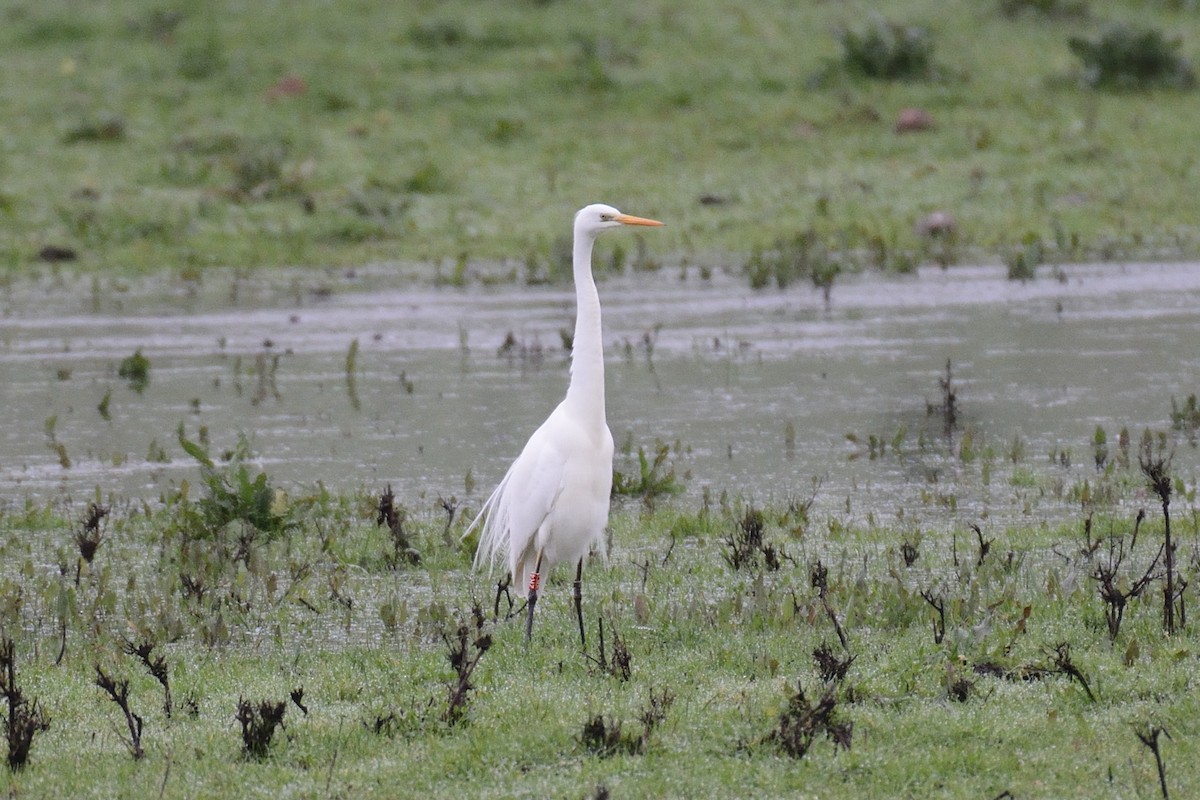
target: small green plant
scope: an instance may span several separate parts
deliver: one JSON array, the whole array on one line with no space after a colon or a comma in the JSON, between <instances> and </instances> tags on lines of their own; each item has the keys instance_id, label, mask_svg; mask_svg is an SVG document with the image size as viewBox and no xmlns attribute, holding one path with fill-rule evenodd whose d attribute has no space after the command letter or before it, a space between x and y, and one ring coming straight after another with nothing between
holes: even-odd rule
<instances>
[{"instance_id":1,"label":"small green plant","mask_svg":"<svg viewBox=\"0 0 1200 800\"><path fill-rule=\"evenodd\" d=\"M1039 237L1032 233L1025 236L1023 240L1019 245L1008 250L1003 258L1007 269L1007 276L1009 280L1029 281L1035 279L1037 267L1041 265L1045 259L1044 247Z\"/></svg>"},{"instance_id":2,"label":"small green plant","mask_svg":"<svg viewBox=\"0 0 1200 800\"><path fill-rule=\"evenodd\" d=\"M451 185L450 181L443 171L436 163L426 162L416 168L413 172L403 183L403 188L407 191L418 194L428 194L448 191Z\"/></svg>"},{"instance_id":3,"label":"small green plant","mask_svg":"<svg viewBox=\"0 0 1200 800\"><path fill-rule=\"evenodd\" d=\"M1083 64L1083 80L1087 85L1097 88L1120 90L1155 88L1189 89L1195 85L1195 75L1190 63L1178 53L1181 43L1178 38L1169 39L1156 29L1126 24L1110 25L1095 41L1073 36L1067 41L1070 48Z\"/></svg>"},{"instance_id":4,"label":"small green plant","mask_svg":"<svg viewBox=\"0 0 1200 800\"><path fill-rule=\"evenodd\" d=\"M638 471L636 475L630 475L614 470L612 489L613 496L637 497L649 506L662 495L678 494L684 487L677 476L673 463L667 463L671 453L671 446L661 441L656 442L653 461L648 458L644 447L638 447Z\"/></svg>"},{"instance_id":5,"label":"small green plant","mask_svg":"<svg viewBox=\"0 0 1200 800\"><path fill-rule=\"evenodd\" d=\"M105 391L105 393L101 401L97 406L97 410L103 420L107 421L111 421L110 407L112 392L111 388Z\"/></svg>"},{"instance_id":6,"label":"small green plant","mask_svg":"<svg viewBox=\"0 0 1200 800\"><path fill-rule=\"evenodd\" d=\"M131 389L140 394L148 385L150 381L150 361L143 354L140 348L132 355L122 360L118 369L118 376L127 381Z\"/></svg>"},{"instance_id":7,"label":"small green plant","mask_svg":"<svg viewBox=\"0 0 1200 800\"><path fill-rule=\"evenodd\" d=\"M827 249L814 230L808 229L790 237L778 239L769 249L756 245L743 269L749 278L750 288L762 289L774 281L778 288L784 289L797 280L806 276L810 278L816 288L822 289L826 296L826 302L834 279L840 271L840 265L830 257Z\"/></svg>"},{"instance_id":8,"label":"small green plant","mask_svg":"<svg viewBox=\"0 0 1200 800\"><path fill-rule=\"evenodd\" d=\"M1171 399L1171 411L1170 416L1172 429L1181 432L1185 435L1192 446L1196 446L1200 429L1200 407L1198 403L1196 393L1191 393L1181 406L1178 403L1173 395Z\"/></svg>"},{"instance_id":9,"label":"small green plant","mask_svg":"<svg viewBox=\"0 0 1200 800\"><path fill-rule=\"evenodd\" d=\"M468 42L468 34L462 22L446 19L419 22L411 26L408 32L408 39L415 44L423 48L429 49L452 48Z\"/></svg>"},{"instance_id":10,"label":"small green plant","mask_svg":"<svg viewBox=\"0 0 1200 800\"><path fill-rule=\"evenodd\" d=\"M911 81L929 79L933 72L933 38L928 29L921 26L906 25L878 18L861 30L843 29L838 36L843 49L842 66L851 75L879 80L896 80Z\"/></svg>"},{"instance_id":11,"label":"small green plant","mask_svg":"<svg viewBox=\"0 0 1200 800\"><path fill-rule=\"evenodd\" d=\"M204 539L219 535L233 522L239 522L251 531L243 531L243 538L249 536L252 540L258 532L272 538L295 526L287 513L276 511L275 492L264 471L252 477L246 463L251 457L249 444L245 436L240 436L236 447L228 456L228 466L223 470L218 467L201 446L187 439L181 430L178 435L180 443L186 453L199 462L201 470L201 478L208 491L208 495L196 502L196 513L187 526L192 534Z\"/></svg>"},{"instance_id":12,"label":"small green plant","mask_svg":"<svg viewBox=\"0 0 1200 800\"><path fill-rule=\"evenodd\" d=\"M106 142L114 142L123 140L126 136L126 123L122 117L111 114L105 114L97 117L83 120L68 130L63 137L63 144Z\"/></svg>"},{"instance_id":13,"label":"small green plant","mask_svg":"<svg viewBox=\"0 0 1200 800\"><path fill-rule=\"evenodd\" d=\"M224 69L226 62L223 44L214 31L199 40L188 44L183 47L179 58L178 71L181 77L193 81L199 81L212 77Z\"/></svg>"},{"instance_id":14,"label":"small green plant","mask_svg":"<svg viewBox=\"0 0 1200 800\"><path fill-rule=\"evenodd\" d=\"M1108 452L1107 435L1102 426L1097 425L1092 440L1094 461L1097 470L1100 471L1104 469L1108 459Z\"/></svg>"},{"instance_id":15,"label":"small green plant","mask_svg":"<svg viewBox=\"0 0 1200 800\"><path fill-rule=\"evenodd\" d=\"M230 190L234 196L243 199L264 199L281 194L283 179L283 165L291 149L290 142L283 137L268 136L257 138L238 139L236 148L230 156L228 164L234 178L234 183Z\"/></svg>"}]
</instances>

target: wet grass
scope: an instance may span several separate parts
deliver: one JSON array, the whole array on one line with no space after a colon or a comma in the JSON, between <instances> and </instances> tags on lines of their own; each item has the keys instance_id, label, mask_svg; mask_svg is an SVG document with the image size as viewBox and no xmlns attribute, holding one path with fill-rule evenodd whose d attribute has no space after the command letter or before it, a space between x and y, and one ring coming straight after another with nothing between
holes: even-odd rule
<instances>
[{"instance_id":1,"label":"wet grass","mask_svg":"<svg viewBox=\"0 0 1200 800\"><path fill-rule=\"evenodd\" d=\"M1150 482L1171 467L1151 443L1147 466L1110 459L1112 490L1090 499L1068 523L954 526L907 517L867 524L802 503L753 505L732 498L618 503L613 512L611 560L584 570L589 651L578 650L567 574L550 577L540 632L527 649L520 623L490 613L495 581L469 572L471 552L456 539L470 513L447 500L406 502L388 490L334 496L320 490L283 494L238 455L219 463L190 441L202 478L152 501L6 506L0 514L0 626L12 643L5 692L15 685L30 721L24 768L0 772L0 786L14 796L101 796L130 791L156 796L395 796L398 787L429 796L702 796L810 794L823 797L1157 796L1161 780L1177 798L1199 790L1195 624L1188 616L1199 537L1194 487L1176 486L1172 533L1178 554L1173 588L1161 567L1167 525ZM1044 491L1054 466L1029 471ZM1178 614L1167 623L1163 603L1168 595ZM1118 593L1122 618L1111 624Z\"/></svg>"},{"instance_id":2,"label":"wet grass","mask_svg":"<svg viewBox=\"0 0 1200 800\"><path fill-rule=\"evenodd\" d=\"M8 79L0 95L6 153L0 158L0 263L17 275L45 264L92 270L200 274L210 266L319 266L418 261L429 279L445 270L455 281L518 280L551 261L572 209L598 198L670 221L657 250L685 263L744 264L751 254L810 230L828 251L854 254L847 267L1008 257L1018 271L1031 269L1029 254L1076 259L1199 254L1200 236L1188 211L1195 167L1190 124L1200 99L1184 80L1166 88L1106 76L1150 46L1164 59L1196 58L1200 24L1188 4L1103 0L1049 3L900 1L881 14L870 3L759 3L751 14L717 3L658 0L619 11L560 3L354 3L332 16L323 2L290 3L285 11L222 2L195 9L142 0L121 0L92 8L58 0L4 9L0 32ZM931 234L933 218L950 221L955 246Z\"/></svg>"}]
</instances>

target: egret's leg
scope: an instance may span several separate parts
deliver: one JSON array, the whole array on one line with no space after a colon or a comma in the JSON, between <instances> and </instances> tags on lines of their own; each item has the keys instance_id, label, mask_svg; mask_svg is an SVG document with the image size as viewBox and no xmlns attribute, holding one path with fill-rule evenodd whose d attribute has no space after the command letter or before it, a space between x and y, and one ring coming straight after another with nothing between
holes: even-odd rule
<instances>
[{"instance_id":1,"label":"egret's leg","mask_svg":"<svg viewBox=\"0 0 1200 800\"><path fill-rule=\"evenodd\" d=\"M581 607L581 599L582 569L583 559L581 558L577 565L576 575L573 590L574 605L576 613L581 642L581 647L586 651L585 633Z\"/></svg>"},{"instance_id":2,"label":"egret's leg","mask_svg":"<svg viewBox=\"0 0 1200 800\"><path fill-rule=\"evenodd\" d=\"M540 582L540 570L543 554L542 550L539 549L535 563L534 570L531 574L529 579L528 596L528 613L526 631L526 638L527 644L531 639L535 607L537 599Z\"/></svg>"}]
</instances>

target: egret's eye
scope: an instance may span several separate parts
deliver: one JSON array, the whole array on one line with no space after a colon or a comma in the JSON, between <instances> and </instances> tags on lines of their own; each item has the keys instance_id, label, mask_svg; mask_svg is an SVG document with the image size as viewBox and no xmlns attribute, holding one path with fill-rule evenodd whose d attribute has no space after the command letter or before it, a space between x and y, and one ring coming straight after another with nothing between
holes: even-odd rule
<instances>
[{"instance_id":1,"label":"egret's eye","mask_svg":"<svg viewBox=\"0 0 1200 800\"><path fill-rule=\"evenodd\" d=\"M607 213L602 213L599 218L603 221L612 221L614 215Z\"/></svg>"}]
</instances>

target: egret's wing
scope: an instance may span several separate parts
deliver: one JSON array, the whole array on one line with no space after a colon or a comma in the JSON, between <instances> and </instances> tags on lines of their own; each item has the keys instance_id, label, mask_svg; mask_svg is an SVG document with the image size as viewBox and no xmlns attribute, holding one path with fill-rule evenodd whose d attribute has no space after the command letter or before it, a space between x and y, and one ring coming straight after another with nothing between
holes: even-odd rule
<instances>
[{"instance_id":1,"label":"egret's wing","mask_svg":"<svg viewBox=\"0 0 1200 800\"><path fill-rule=\"evenodd\" d=\"M546 433L548 420L530 439L503 479L486 501L475 519L464 534L468 535L483 521L474 563L476 568L486 561L492 564L496 559L523 553L550 512L556 499L561 492L566 461L565 454Z\"/></svg>"}]
</instances>

